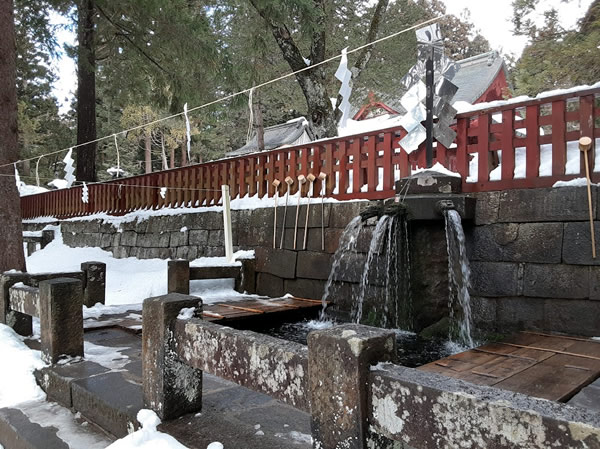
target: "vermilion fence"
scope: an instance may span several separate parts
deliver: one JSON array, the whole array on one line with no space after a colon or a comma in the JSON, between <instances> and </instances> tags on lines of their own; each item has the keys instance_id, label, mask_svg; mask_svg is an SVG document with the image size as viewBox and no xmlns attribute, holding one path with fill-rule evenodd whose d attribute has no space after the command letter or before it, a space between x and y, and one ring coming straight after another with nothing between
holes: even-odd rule
<instances>
[{"instance_id":1,"label":"vermilion fence","mask_svg":"<svg viewBox=\"0 0 600 449\"><path fill-rule=\"evenodd\" d=\"M23 219L42 216L75 217L99 212L122 214L141 209L159 209L165 207L190 207L216 205L221 199L220 185L227 184L233 197L274 195L273 180L280 179L279 195L286 193L284 179L287 175L296 180L298 175L326 173L326 196L341 199L379 199L394 196L394 181L410 175L412 168L425 166L425 149L423 145L409 156L398 144L407 132L400 127L314 142L308 144L111 181L88 186L89 202L83 204L81 186L22 197L21 202ZM583 175L583 158L578 152L576 141L582 136L600 138L600 87L483 109L458 115L456 144L449 149L436 142L434 160L463 177L463 191L470 192L552 186L556 181L572 179ZM600 170L600 160L595 164L595 154L592 149L590 170ZM298 184L295 180L290 193L297 193ZM314 192L320 192L320 181L315 181ZM594 180L600 180L600 173L593 173ZM160 194L161 188L166 188L164 199ZM307 194L308 187L305 183L302 193Z\"/></svg>"}]
</instances>

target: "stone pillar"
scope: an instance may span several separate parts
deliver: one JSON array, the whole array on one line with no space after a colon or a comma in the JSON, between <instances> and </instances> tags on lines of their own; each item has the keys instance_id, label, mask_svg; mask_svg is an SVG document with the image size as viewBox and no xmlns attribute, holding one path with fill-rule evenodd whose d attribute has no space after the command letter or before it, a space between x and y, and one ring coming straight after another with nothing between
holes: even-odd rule
<instances>
[{"instance_id":1,"label":"stone pillar","mask_svg":"<svg viewBox=\"0 0 600 449\"><path fill-rule=\"evenodd\" d=\"M256 294L256 280L255 259L241 259L241 273L240 277L236 279L236 283L235 290L241 292L246 292L250 294Z\"/></svg>"},{"instance_id":2,"label":"stone pillar","mask_svg":"<svg viewBox=\"0 0 600 449\"><path fill-rule=\"evenodd\" d=\"M368 378L371 365L384 361L393 361L396 357L396 339L393 331L353 324L347 324L324 330L311 332L308 337L309 362L308 367L309 390L311 405L311 426L314 449L366 449L368 405Z\"/></svg>"},{"instance_id":3,"label":"stone pillar","mask_svg":"<svg viewBox=\"0 0 600 449\"><path fill-rule=\"evenodd\" d=\"M90 261L81 264L81 269L84 275L83 305L87 307L91 307L98 303L105 304L106 271L106 263Z\"/></svg>"},{"instance_id":4,"label":"stone pillar","mask_svg":"<svg viewBox=\"0 0 600 449\"><path fill-rule=\"evenodd\" d=\"M171 293L160 297L148 298L143 302L142 365L143 391L144 407L154 410L161 419L166 420L173 419L187 413L200 411L202 403L202 371L191 367L180 360L173 349L175 343L173 333L173 328L181 309L195 307L196 313L201 316L202 300L196 297L175 293Z\"/></svg>"},{"instance_id":5,"label":"stone pillar","mask_svg":"<svg viewBox=\"0 0 600 449\"><path fill-rule=\"evenodd\" d=\"M33 241L28 241L27 244L27 255L30 256L36 251L37 247L37 242Z\"/></svg>"},{"instance_id":6,"label":"stone pillar","mask_svg":"<svg viewBox=\"0 0 600 449\"><path fill-rule=\"evenodd\" d=\"M14 329L17 334L24 336L30 336L32 333L32 317L19 312L10 310L9 305L9 289L15 284L21 282L28 284L30 281L30 277L27 273L3 273L0 277L0 323L5 324Z\"/></svg>"},{"instance_id":7,"label":"stone pillar","mask_svg":"<svg viewBox=\"0 0 600 449\"><path fill-rule=\"evenodd\" d=\"M83 356L83 337L84 333L82 308L83 302L83 292L82 283L79 279L65 278L58 278L40 282L39 286L40 292L40 298L39 302L42 358L45 362L54 364L62 357L68 356L73 357Z\"/></svg>"},{"instance_id":8,"label":"stone pillar","mask_svg":"<svg viewBox=\"0 0 600 449\"><path fill-rule=\"evenodd\" d=\"M185 260L168 260L168 293L180 293L185 295L189 295L189 286L190 276L189 261Z\"/></svg>"},{"instance_id":9,"label":"stone pillar","mask_svg":"<svg viewBox=\"0 0 600 449\"><path fill-rule=\"evenodd\" d=\"M41 249L44 249L54 238L54 231L52 230L42 230L42 232Z\"/></svg>"}]
</instances>

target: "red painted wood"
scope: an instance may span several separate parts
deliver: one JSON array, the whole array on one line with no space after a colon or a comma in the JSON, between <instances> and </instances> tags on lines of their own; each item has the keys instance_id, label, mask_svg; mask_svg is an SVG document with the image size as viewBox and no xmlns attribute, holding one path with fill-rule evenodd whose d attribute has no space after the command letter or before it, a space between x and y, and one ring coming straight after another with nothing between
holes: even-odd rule
<instances>
[{"instance_id":1,"label":"red painted wood","mask_svg":"<svg viewBox=\"0 0 600 449\"><path fill-rule=\"evenodd\" d=\"M559 100L552 103L552 123L552 172L553 176L561 176L565 174L565 168L567 159L566 150L566 122L565 118L566 104L565 100Z\"/></svg>"},{"instance_id":2,"label":"red painted wood","mask_svg":"<svg viewBox=\"0 0 600 449\"><path fill-rule=\"evenodd\" d=\"M486 114L478 116L478 133L477 131L478 139L478 182L485 182L489 180L490 166L490 124L490 115Z\"/></svg>"},{"instance_id":3,"label":"red painted wood","mask_svg":"<svg viewBox=\"0 0 600 449\"><path fill-rule=\"evenodd\" d=\"M470 119L466 118L462 118L457 120L457 142L456 165L457 172L465 179L468 177L469 173L468 137L467 136Z\"/></svg>"},{"instance_id":4,"label":"red painted wood","mask_svg":"<svg viewBox=\"0 0 600 449\"><path fill-rule=\"evenodd\" d=\"M515 167L515 150L513 142L514 134L514 109L503 111L502 116L501 155L502 159L501 177L502 180L508 180L513 179Z\"/></svg>"},{"instance_id":5,"label":"red painted wood","mask_svg":"<svg viewBox=\"0 0 600 449\"><path fill-rule=\"evenodd\" d=\"M526 113L525 126L527 134L525 139L526 153L526 178L537 178L539 174L540 157L539 134L539 105L531 105L526 107Z\"/></svg>"},{"instance_id":6,"label":"red painted wood","mask_svg":"<svg viewBox=\"0 0 600 449\"><path fill-rule=\"evenodd\" d=\"M389 132L384 134L383 145L383 155L382 159L383 169L383 190L386 191L392 190L394 187L395 176L393 168L392 159L393 154L392 141L392 136Z\"/></svg>"},{"instance_id":7,"label":"red painted wood","mask_svg":"<svg viewBox=\"0 0 600 449\"><path fill-rule=\"evenodd\" d=\"M587 95L580 98L579 113L580 135L582 137L590 137L592 140L592 145L590 149L587 153L590 174L594 170L595 152L594 129L594 95ZM581 154L581 169L580 173L585 176L585 164L584 160L585 154L583 151Z\"/></svg>"}]
</instances>

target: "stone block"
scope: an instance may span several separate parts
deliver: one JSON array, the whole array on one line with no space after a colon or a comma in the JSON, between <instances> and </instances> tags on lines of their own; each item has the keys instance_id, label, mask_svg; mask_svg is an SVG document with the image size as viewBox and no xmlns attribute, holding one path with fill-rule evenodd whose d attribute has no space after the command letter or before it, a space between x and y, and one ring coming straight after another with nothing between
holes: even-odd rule
<instances>
[{"instance_id":1,"label":"stone block","mask_svg":"<svg viewBox=\"0 0 600 449\"><path fill-rule=\"evenodd\" d=\"M209 246L204 248L204 254L202 254L206 257L224 257L225 255L225 250L224 246L212 247L214 246Z\"/></svg>"},{"instance_id":2,"label":"stone block","mask_svg":"<svg viewBox=\"0 0 600 449\"><path fill-rule=\"evenodd\" d=\"M240 292L246 292L250 294L256 294L256 261L253 259L244 259L240 261L242 264L241 271L241 275L238 283L236 281L236 290Z\"/></svg>"},{"instance_id":3,"label":"stone block","mask_svg":"<svg viewBox=\"0 0 600 449\"><path fill-rule=\"evenodd\" d=\"M101 233L100 229L102 222L101 220L78 220L73 222L76 223L77 231L75 232L82 233Z\"/></svg>"},{"instance_id":4,"label":"stone block","mask_svg":"<svg viewBox=\"0 0 600 449\"><path fill-rule=\"evenodd\" d=\"M260 273L260 271L257 275L256 290L257 294L272 297L282 297L284 294L284 281L282 278L272 275L268 273Z\"/></svg>"},{"instance_id":5,"label":"stone block","mask_svg":"<svg viewBox=\"0 0 600 449\"><path fill-rule=\"evenodd\" d=\"M190 270L189 261L185 260L170 260L167 262L168 266L168 293L172 293L189 294Z\"/></svg>"},{"instance_id":6,"label":"stone block","mask_svg":"<svg viewBox=\"0 0 600 449\"><path fill-rule=\"evenodd\" d=\"M54 230L42 230L42 238L40 246L42 250L43 249L54 239Z\"/></svg>"},{"instance_id":7,"label":"stone block","mask_svg":"<svg viewBox=\"0 0 600 449\"><path fill-rule=\"evenodd\" d=\"M475 194L476 201L475 216L475 223L477 226L495 223L498 221L498 217L500 201L500 191L494 192L480 192Z\"/></svg>"},{"instance_id":8,"label":"stone block","mask_svg":"<svg viewBox=\"0 0 600 449\"><path fill-rule=\"evenodd\" d=\"M580 300L569 299L565 300L559 299L546 299L544 302L544 327L546 331L593 337L597 336L600 329L600 301Z\"/></svg>"},{"instance_id":9,"label":"stone block","mask_svg":"<svg viewBox=\"0 0 600 449\"><path fill-rule=\"evenodd\" d=\"M321 299L324 293L326 281L313 279L296 279L292 280L284 280L284 290L286 294L289 293L297 297L317 300Z\"/></svg>"},{"instance_id":10,"label":"stone block","mask_svg":"<svg viewBox=\"0 0 600 449\"><path fill-rule=\"evenodd\" d=\"M584 266L544 264L527 264L524 266L523 287L523 295L532 297L551 298L588 298L590 293L589 288L589 268Z\"/></svg>"},{"instance_id":11,"label":"stone block","mask_svg":"<svg viewBox=\"0 0 600 449\"><path fill-rule=\"evenodd\" d=\"M114 248L120 246L121 242L121 238L122 234L120 233L117 233L113 234L112 242L111 246Z\"/></svg>"},{"instance_id":12,"label":"stone block","mask_svg":"<svg viewBox=\"0 0 600 449\"><path fill-rule=\"evenodd\" d=\"M308 233L307 246L307 250L312 251L323 251L329 254L334 254L338 247L340 238L344 230L339 228L326 228L322 237L321 228L310 228ZM322 245L324 242L324 250Z\"/></svg>"},{"instance_id":13,"label":"stone block","mask_svg":"<svg viewBox=\"0 0 600 449\"><path fill-rule=\"evenodd\" d=\"M98 303L105 304L106 278L106 264L101 262L96 262L90 261L81 264L81 269L84 274L83 297L83 304L87 307L91 307Z\"/></svg>"},{"instance_id":14,"label":"stone block","mask_svg":"<svg viewBox=\"0 0 600 449\"><path fill-rule=\"evenodd\" d=\"M368 206L373 204L373 202L358 201L354 202L335 203L331 204L329 224L330 227L339 228L345 228L352 219L359 215L360 212L368 207Z\"/></svg>"},{"instance_id":15,"label":"stone block","mask_svg":"<svg viewBox=\"0 0 600 449\"><path fill-rule=\"evenodd\" d=\"M144 248L168 248L170 240L170 233L161 231L160 233L150 233L142 234L138 235L137 242L137 246Z\"/></svg>"},{"instance_id":16,"label":"stone block","mask_svg":"<svg viewBox=\"0 0 600 449\"><path fill-rule=\"evenodd\" d=\"M40 299L39 303L40 313L41 343L42 359L47 363L55 364L62 357L83 357L83 317L82 313L83 299L82 281L68 278L58 278L40 282Z\"/></svg>"},{"instance_id":17,"label":"stone block","mask_svg":"<svg viewBox=\"0 0 600 449\"><path fill-rule=\"evenodd\" d=\"M172 225L171 226L169 222L171 217L167 216L150 216L147 221L147 228L145 233L151 234L155 234L162 233L168 231L179 231L181 226L177 224ZM178 220L180 224L180 218L181 217L177 216ZM178 226L179 228L173 229Z\"/></svg>"},{"instance_id":18,"label":"stone block","mask_svg":"<svg viewBox=\"0 0 600 449\"><path fill-rule=\"evenodd\" d=\"M544 329L544 300L536 298L525 298L521 297L511 298L507 297L496 300L497 307L496 322L496 331L503 334L509 334L515 332L526 330L540 330Z\"/></svg>"},{"instance_id":19,"label":"stone block","mask_svg":"<svg viewBox=\"0 0 600 449\"><path fill-rule=\"evenodd\" d=\"M261 247L257 247L255 252L256 264L256 271L258 272L271 274L280 278L291 279L295 278L296 270L297 253L292 251L283 250Z\"/></svg>"},{"instance_id":20,"label":"stone block","mask_svg":"<svg viewBox=\"0 0 600 449\"><path fill-rule=\"evenodd\" d=\"M587 193L587 189L583 187L567 187L563 188L523 189L506 190L500 193L499 222L535 222L558 221L584 221L589 218ZM593 216L597 217L597 189L594 185L592 192Z\"/></svg>"},{"instance_id":21,"label":"stone block","mask_svg":"<svg viewBox=\"0 0 600 449\"><path fill-rule=\"evenodd\" d=\"M132 247L131 252L131 257L136 257L140 259L165 259L169 258L170 254L170 248L147 248L141 247L143 248L138 248Z\"/></svg>"},{"instance_id":22,"label":"stone block","mask_svg":"<svg viewBox=\"0 0 600 449\"><path fill-rule=\"evenodd\" d=\"M330 254L306 251L302 251L297 254L296 275L297 278L303 278L323 280L327 280L331 271L332 257Z\"/></svg>"},{"instance_id":23,"label":"stone block","mask_svg":"<svg viewBox=\"0 0 600 449\"><path fill-rule=\"evenodd\" d=\"M113 249L112 253L114 257L120 259L129 257L129 247L122 246L118 246Z\"/></svg>"},{"instance_id":24,"label":"stone block","mask_svg":"<svg viewBox=\"0 0 600 449\"><path fill-rule=\"evenodd\" d=\"M170 247L176 247L187 246L188 244L188 232L186 231L183 232L177 231L170 233Z\"/></svg>"},{"instance_id":25,"label":"stone block","mask_svg":"<svg viewBox=\"0 0 600 449\"><path fill-rule=\"evenodd\" d=\"M380 362L393 361L396 356L396 335L391 331L357 325L341 325L330 329L311 332L308 337L308 348L309 354L308 369L309 389L311 408L311 430L314 447L325 449L354 448L366 447L369 407L369 389L364 387L369 381L371 366Z\"/></svg>"},{"instance_id":26,"label":"stone block","mask_svg":"<svg viewBox=\"0 0 600 449\"><path fill-rule=\"evenodd\" d=\"M478 330L496 330L497 316L497 303L501 300L497 300L494 298L488 298L471 296L471 308L474 326Z\"/></svg>"},{"instance_id":27,"label":"stone block","mask_svg":"<svg viewBox=\"0 0 600 449\"><path fill-rule=\"evenodd\" d=\"M589 222L574 222L570 223L565 223L564 228L563 248L562 253L563 262L567 264L590 265L600 265L600 258L593 259L592 254L590 224ZM595 241L600 243L600 222L595 221ZM599 250L597 242L597 246L596 250Z\"/></svg>"},{"instance_id":28,"label":"stone block","mask_svg":"<svg viewBox=\"0 0 600 449\"><path fill-rule=\"evenodd\" d=\"M100 234L100 245L98 245L102 248L109 248L112 246L113 242L113 238L114 234L110 234L102 233L104 234Z\"/></svg>"},{"instance_id":29,"label":"stone block","mask_svg":"<svg viewBox=\"0 0 600 449\"><path fill-rule=\"evenodd\" d=\"M519 296L519 265L515 263L495 262L474 262L470 264L471 272L471 281L472 285L471 292L474 296L488 297Z\"/></svg>"},{"instance_id":30,"label":"stone block","mask_svg":"<svg viewBox=\"0 0 600 449\"><path fill-rule=\"evenodd\" d=\"M137 245L137 241L138 235L136 232L132 231L123 231L125 232L121 233L121 237L120 244L126 246L135 246Z\"/></svg>"},{"instance_id":31,"label":"stone block","mask_svg":"<svg viewBox=\"0 0 600 449\"><path fill-rule=\"evenodd\" d=\"M71 385L73 408L105 431L117 438L124 438L131 430L139 427L136 417L139 410L143 407L140 386L126 378L121 372L110 372L73 381Z\"/></svg>"},{"instance_id":32,"label":"stone block","mask_svg":"<svg viewBox=\"0 0 600 449\"><path fill-rule=\"evenodd\" d=\"M397 194L425 194L437 194L462 193L462 180L460 176L451 176L432 171L424 171L405 178L395 181L395 190Z\"/></svg>"},{"instance_id":33,"label":"stone block","mask_svg":"<svg viewBox=\"0 0 600 449\"><path fill-rule=\"evenodd\" d=\"M563 223L502 223L475 227L470 233L470 260L502 262L560 263L563 244Z\"/></svg>"},{"instance_id":34,"label":"stone block","mask_svg":"<svg viewBox=\"0 0 600 449\"><path fill-rule=\"evenodd\" d=\"M15 311L10 310L9 303L9 290L14 284L22 282L28 284L30 280L30 276L25 273L0 273L0 323L5 324L12 328L18 334L24 336L30 336L32 333L32 317Z\"/></svg>"},{"instance_id":35,"label":"stone block","mask_svg":"<svg viewBox=\"0 0 600 449\"><path fill-rule=\"evenodd\" d=\"M590 293L589 294L589 298L593 300L600 300L600 267L590 267L589 282Z\"/></svg>"},{"instance_id":36,"label":"stone block","mask_svg":"<svg viewBox=\"0 0 600 449\"><path fill-rule=\"evenodd\" d=\"M192 245L204 246L208 244L209 232L208 230L189 230L189 244Z\"/></svg>"},{"instance_id":37,"label":"stone block","mask_svg":"<svg viewBox=\"0 0 600 449\"><path fill-rule=\"evenodd\" d=\"M200 411L202 402L202 371L191 367L182 362L175 353L175 341L173 335L174 324L181 309L195 307L195 315L201 317L202 311L202 302L199 298L175 293L163 296L145 299L143 306L143 316L144 330L142 339L143 381L143 398L144 406L150 408L156 412L161 419L173 419L187 413Z\"/></svg>"},{"instance_id":38,"label":"stone block","mask_svg":"<svg viewBox=\"0 0 600 449\"><path fill-rule=\"evenodd\" d=\"M216 247L225 245L224 244L224 231L222 230L211 230L210 232L209 230L208 246Z\"/></svg>"},{"instance_id":39,"label":"stone block","mask_svg":"<svg viewBox=\"0 0 600 449\"><path fill-rule=\"evenodd\" d=\"M337 281L355 283L360 283L362 277L364 266L366 262L366 254L349 252L341 255L338 266L334 273L333 280Z\"/></svg>"}]
</instances>

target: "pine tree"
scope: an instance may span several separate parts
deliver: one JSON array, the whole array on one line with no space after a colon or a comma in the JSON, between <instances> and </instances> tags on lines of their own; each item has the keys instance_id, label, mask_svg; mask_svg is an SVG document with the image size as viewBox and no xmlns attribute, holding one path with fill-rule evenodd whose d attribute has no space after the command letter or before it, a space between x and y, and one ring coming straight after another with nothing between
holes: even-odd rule
<instances>
[{"instance_id":1,"label":"pine tree","mask_svg":"<svg viewBox=\"0 0 600 449\"><path fill-rule=\"evenodd\" d=\"M3 202L0 208L0 226L3 230L0 234L0 246L3 250L0 259L0 273L14 268L25 272L25 263L23 247L20 202L14 176L14 168L8 164L16 162L18 158L17 97L16 93L15 44L13 9L13 0L0 0L0 108L3 112L3 116L0 122L0 176L0 196Z\"/></svg>"}]
</instances>

